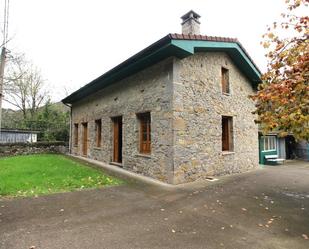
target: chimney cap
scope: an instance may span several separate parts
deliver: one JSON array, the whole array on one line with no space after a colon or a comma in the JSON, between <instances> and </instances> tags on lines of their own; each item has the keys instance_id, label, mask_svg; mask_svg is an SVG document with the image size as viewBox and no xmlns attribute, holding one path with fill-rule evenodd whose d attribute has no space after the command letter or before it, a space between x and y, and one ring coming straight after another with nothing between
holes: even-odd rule
<instances>
[{"instance_id":1,"label":"chimney cap","mask_svg":"<svg viewBox=\"0 0 309 249\"><path fill-rule=\"evenodd\" d=\"M191 10L180 18L184 21L186 21L188 19L193 18L197 20L201 17L201 16L194 11L192 10Z\"/></svg>"}]
</instances>

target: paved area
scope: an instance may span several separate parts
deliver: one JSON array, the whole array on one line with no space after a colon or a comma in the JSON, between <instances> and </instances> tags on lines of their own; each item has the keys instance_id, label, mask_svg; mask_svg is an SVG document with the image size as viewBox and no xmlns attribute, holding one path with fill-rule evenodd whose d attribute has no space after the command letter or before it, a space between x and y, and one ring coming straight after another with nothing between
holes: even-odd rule
<instances>
[{"instance_id":1,"label":"paved area","mask_svg":"<svg viewBox=\"0 0 309 249\"><path fill-rule=\"evenodd\" d=\"M294 162L283 166L270 167L245 174L224 177L214 183L201 183L190 185L181 189L167 190L144 186L133 185L52 195L35 198L28 198L8 200L0 200L0 249L10 249L89 248L93 249L100 248L228 248L236 249L241 248L247 249L256 248L291 248L296 249L309 248L309 163L301 162Z\"/></svg>"}]
</instances>

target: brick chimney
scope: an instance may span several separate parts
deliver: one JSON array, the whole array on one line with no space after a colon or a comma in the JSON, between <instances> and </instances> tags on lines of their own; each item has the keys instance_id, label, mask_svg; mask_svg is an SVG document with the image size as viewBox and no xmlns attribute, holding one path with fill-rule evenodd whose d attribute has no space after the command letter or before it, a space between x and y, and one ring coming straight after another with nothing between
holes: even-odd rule
<instances>
[{"instance_id":1,"label":"brick chimney","mask_svg":"<svg viewBox=\"0 0 309 249\"><path fill-rule=\"evenodd\" d=\"M200 24L199 19L201 16L192 10L190 11L181 17L182 21L182 34L184 34L189 35L187 34L195 35L199 35L200 33Z\"/></svg>"}]
</instances>

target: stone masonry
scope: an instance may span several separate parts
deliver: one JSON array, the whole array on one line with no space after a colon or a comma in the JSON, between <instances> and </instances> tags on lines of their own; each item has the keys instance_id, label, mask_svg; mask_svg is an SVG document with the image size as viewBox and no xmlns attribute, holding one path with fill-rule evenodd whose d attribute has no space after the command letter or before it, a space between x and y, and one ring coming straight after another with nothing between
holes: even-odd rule
<instances>
[{"instance_id":1,"label":"stone masonry","mask_svg":"<svg viewBox=\"0 0 309 249\"><path fill-rule=\"evenodd\" d=\"M82 122L88 122L88 148L87 157L107 163L112 162L113 150L113 131L111 117L122 116L123 126L123 147L122 168L172 184L178 184L203 179L209 176L242 172L258 167L258 134L257 127L254 123L254 117L251 113L254 108L253 102L247 98L254 91L250 83L225 53L213 52L200 52L181 60L174 58L170 58L135 74L77 102L72 104L72 123L79 123L79 136L78 146L72 146L71 150L73 154L82 155ZM149 111L151 115L151 155L139 155L139 124L136 114ZM233 117L234 152L222 152L221 135L222 137L221 119L222 115ZM231 92L228 96L221 93L221 66L229 69ZM98 118L102 120L102 144L100 148L95 147L95 122Z\"/></svg>"},{"instance_id":2,"label":"stone masonry","mask_svg":"<svg viewBox=\"0 0 309 249\"><path fill-rule=\"evenodd\" d=\"M225 53L215 52L199 53L181 60L175 60L174 67L173 90L174 148L174 184L193 181L209 176L242 172L258 167L258 129L254 122L254 117L251 113L254 108L254 104L248 97L254 91L250 83L237 68ZM222 152L222 129L221 122L222 116L231 116L233 119L233 124L234 148L233 152ZM230 94L223 94L221 88L221 67L229 69L230 89Z\"/></svg>"},{"instance_id":3,"label":"stone masonry","mask_svg":"<svg viewBox=\"0 0 309 249\"><path fill-rule=\"evenodd\" d=\"M140 72L113 85L77 103L73 104L72 111L72 123L79 123L79 147L72 147L72 152L78 155L82 155L82 134L81 123L88 122L88 157L94 159L107 163L112 162L113 152L113 130L111 117L122 116L123 128L122 164L124 169L155 178L165 182L173 182L173 158L172 154L173 150L172 121L173 123L172 104L172 78L173 60L171 58ZM152 138L151 145L151 155L143 155L139 154L139 124L136 114L146 112L151 111L151 134ZM102 144L101 148L95 148L95 120L102 119Z\"/></svg>"}]
</instances>

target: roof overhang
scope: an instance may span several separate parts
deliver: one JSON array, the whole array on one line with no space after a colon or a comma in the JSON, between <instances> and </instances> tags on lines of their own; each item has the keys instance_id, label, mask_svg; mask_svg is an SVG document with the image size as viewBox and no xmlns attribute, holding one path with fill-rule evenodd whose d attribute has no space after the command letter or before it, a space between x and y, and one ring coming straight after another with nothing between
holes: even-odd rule
<instances>
[{"instance_id":1,"label":"roof overhang","mask_svg":"<svg viewBox=\"0 0 309 249\"><path fill-rule=\"evenodd\" d=\"M207 51L225 52L229 55L235 64L253 84L255 86L261 81L260 78L261 74L258 68L254 64L253 62L243 49L242 49L240 44L236 42L227 42L209 41L187 40L172 40L173 45L183 49L183 50L188 52L188 55L192 55L196 52L209 52Z\"/></svg>"},{"instance_id":2,"label":"roof overhang","mask_svg":"<svg viewBox=\"0 0 309 249\"><path fill-rule=\"evenodd\" d=\"M40 131L29 130L17 129L1 128L1 130L0 128L1 132L5 132L16 133L27 133L27 134L29 133L34 134L38 134L39 132Z\"/></svg>"},{"instance_id":3,"label":"roof overhang","mask_svg":"<svg viewBox=\"0 0 309 249\"><path fill-rule=\"evenodd\" d=\"M248 54L237 40L233 40L223 39L219 41L192 39L180 39L174 35L167 35L155 43L136 54L114 68L99 77L62 100L62 102L66 104L73 103L106 87L113 83L117 82L165 59L172 56L182 59L194 54L195 52L214 51L226 52L231 58L236 65L250 81L255 88L261 80L260 79L261 73Z\"/></svg>"}]
</instances>

